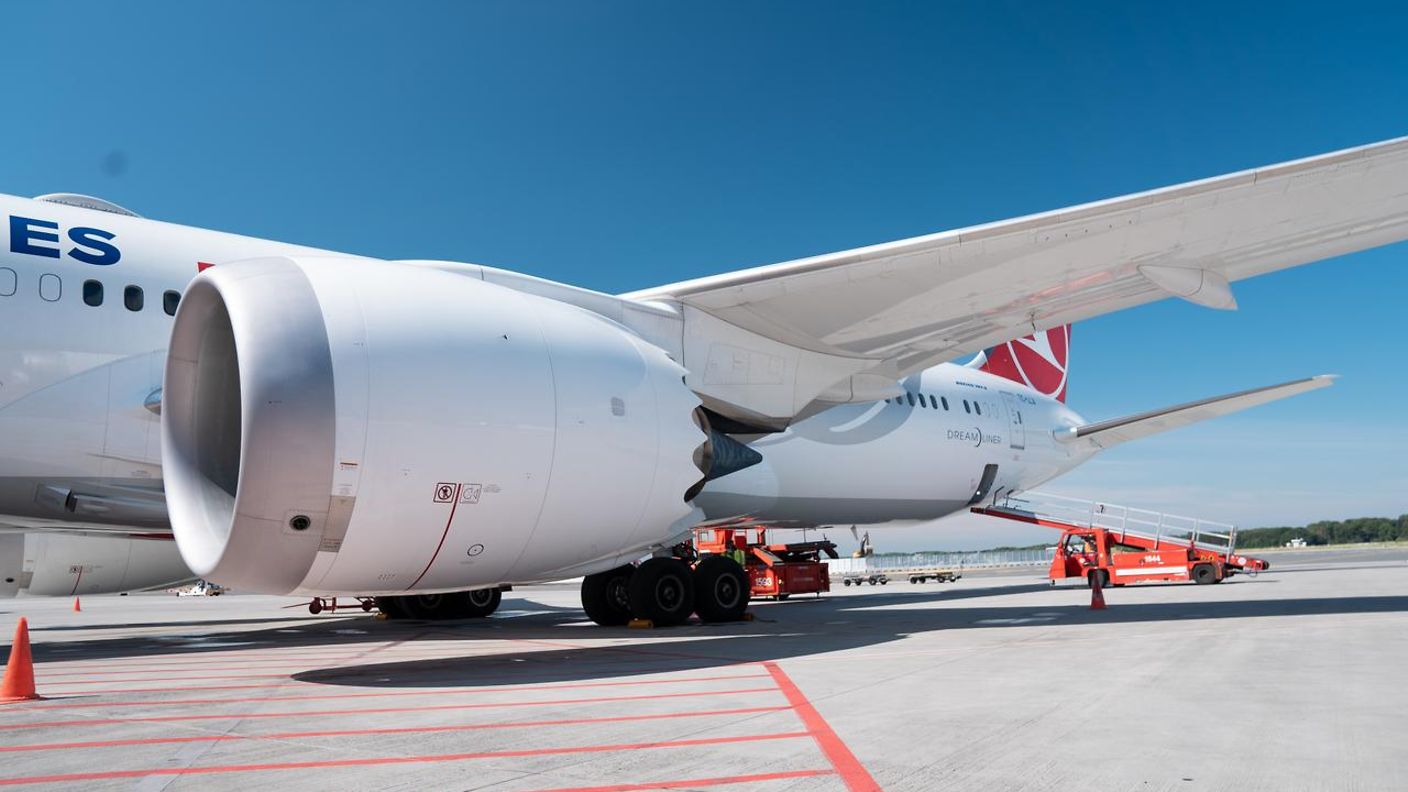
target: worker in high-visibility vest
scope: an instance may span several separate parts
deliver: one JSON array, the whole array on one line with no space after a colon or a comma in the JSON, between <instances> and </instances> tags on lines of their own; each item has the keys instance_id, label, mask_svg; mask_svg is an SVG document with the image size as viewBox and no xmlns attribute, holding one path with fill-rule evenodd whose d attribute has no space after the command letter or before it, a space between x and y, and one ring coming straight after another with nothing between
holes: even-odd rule
<instances>
[{"instance_id":1,"label":"worker in high-visibility vest","mask_svg":"<svg viewBox=\"0 0 1408 792\"><path fill-rule=\"evenodd\" d=\"M732 550L729 554L741 567L745 567L747 555L746 549L747 545L745 536L738 536L734 538L734 545Z\"/></svg>"}]
</instances>

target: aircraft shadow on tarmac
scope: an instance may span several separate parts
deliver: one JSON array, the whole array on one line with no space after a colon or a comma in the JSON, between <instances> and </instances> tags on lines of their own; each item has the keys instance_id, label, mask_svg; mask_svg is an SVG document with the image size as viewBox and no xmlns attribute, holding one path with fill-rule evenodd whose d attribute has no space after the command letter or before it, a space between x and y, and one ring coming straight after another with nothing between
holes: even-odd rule
<instances>
[{"instance_id":1,"label":"aircraft shadow on tarmac","mask_svg":"<svg viewBox=\"0 0 1408 792\"><path fill-rule=\"evenodd\" d=\"M395 688L520 685L716 668L733 664L778 660L897 642L910 635L943 630L1065 626L1408 611L1408 596L1113 603L1108 610L1092 611L1086 606L1055 605L924 607L980 595L980 589L942 591L930 589L759 605L756 621L723 625L690 625L655 632L593 626L578 611L519 600L511 610L528 611L519 617L439 622L378 620L365 615L284 621L279 628L71 641L44 641L32 646L36 661L68 661L155 655L198 657L201 653L251 649L366 649L368 662L315 669L291 675L291 679L316 684ZM424 660L370 662L388 641L463 641L464 655ZM1004 586L987 592L1019 592L1047 586Z\"/></svg>"}]
</instances>

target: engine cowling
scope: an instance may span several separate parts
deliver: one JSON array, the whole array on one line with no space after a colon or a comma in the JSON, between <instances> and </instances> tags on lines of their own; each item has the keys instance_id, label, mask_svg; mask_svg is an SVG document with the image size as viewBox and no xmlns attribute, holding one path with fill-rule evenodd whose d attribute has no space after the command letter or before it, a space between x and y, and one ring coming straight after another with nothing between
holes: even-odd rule
<instances>
[{"instance_id":1,"label":"engine cowling","mask_svg":"<svg viewBox=\"0 0 1408 792\"><path fill-rule=\"evenodd\" d=\"M503 583L537 581L609 568L676 534L700 515L685 498L702 474L692 460L705 437L693 418L700 401L683 385L683 370L664 353L608 319L562 302L515 291L465 275L412 264L337 258L271 258L214 267L191 282L175 320L164 385L163 466L170 516L182 555L196 574L234 588L270 593L381 594L459 590Z\"/></svg>"},{"instance_id":2,"label":"engine cowling","mask_svg":"<svg viewBox=\"0 0 1408 792\"><path fill-rule=\"evenodd\" d=\"M169 537L140 538L43 532L0 533L0 597L13 597L19 594L38 596L67 596L112 593L153 588L191 579L192 575L183 563L175 545Z\"/></svg>"}]
</instances>

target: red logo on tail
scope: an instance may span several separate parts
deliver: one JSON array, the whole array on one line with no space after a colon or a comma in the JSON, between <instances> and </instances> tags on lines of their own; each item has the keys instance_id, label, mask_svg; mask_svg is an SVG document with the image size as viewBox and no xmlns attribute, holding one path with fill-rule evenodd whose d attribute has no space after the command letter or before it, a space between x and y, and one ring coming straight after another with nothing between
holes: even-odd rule
<instances>
[{"instance_id":1,"label":"red logo on tail","mask_svg":"<svg viewBox=\"0 0 1408 792\"><path fill-rule=\"evenodd\" d=\"M980 370L1026 385L1039 392L1064 402L1067 394L1070 325L1065 325L1008 342L986 350L986 361Z\"/></svg>"}]
</instances>

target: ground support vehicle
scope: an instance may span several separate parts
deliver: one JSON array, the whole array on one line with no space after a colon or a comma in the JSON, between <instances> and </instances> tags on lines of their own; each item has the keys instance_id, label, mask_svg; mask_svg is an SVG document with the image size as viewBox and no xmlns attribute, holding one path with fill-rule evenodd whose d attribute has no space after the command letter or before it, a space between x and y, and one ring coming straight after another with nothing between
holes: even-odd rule
<instances>
[{"instance_id":1,"label":"ground support vehicle","mask_svg":"<svg viewBox=\"0 0 1408 792\"><path fill-rule=\"evenodd\" d=\"M949 569L941 570L923 570L908 573L907 577L911 584L921 584L931 581L942 583L955 582L963 576L956 571Z\"/></svg>"},{"instance_id":2,"label":"ground support vehicle","mask_svg":"<svg viewBox=\"0 0 1408 792\"><path fill-rule=\"evenodd\" d=\"M1093 585L1096 575L1105 586L1157 581L1191 581L1203 584L1217 583L1238 573L1254 574L1269 568L1267 561L1235 552L1236 529L1233 525L1092 501L1029 493L1020 498L1008 497L999 504L971 509L975 513L1041 525L1062 531L1048 575L1053 584L1060 579L1080 578Z\"/></svg>"},{"instance_id":3,"label":"ground support vehicle","mask_svg":"<svg viewBox=\"0 0 1408 792\"><path fill-rule=\"evenodd\" d=\"M753 597L771 597L777 600L784 600L795 594L818 593L830 591L830 579L822 556L837 558L836 545L828 540L785 543L768 543L766 527L744 524L731 525L727 527L708 527L695 529L694 546L702 555L736 555L741 553Z\"/></svg>"},{"instance_id":4,"label":"ground support vehicle","mask_svg":"<svg viewBox=\"0 0 1408 792\"><path fill-rule=\"evenodd\" d=\"M848 574L844 576L842 581L844 586L860 586L867 583L871 585L886 585L888 582L888 576L882 573L873 573L869 574Z\"/></svg>"},{"instance_id":5,"label":"ground support vehicle","mask_svg":"<svg viewBox=\"0 0 1408 792\"><path fill-rule=\"evenodd\" d=\"M897 579L902 578L913 584L926 583L930 581L943 583L954 582L962 577L961 573L953 569L927 568L923 569L911 569L889 570L885 573L879 572L863 572L843 573L841 582L846 586L854 585L858 586L866 584L875 585L886 585L891 579L892 574Z\"/></svg>"}]
</instances>

